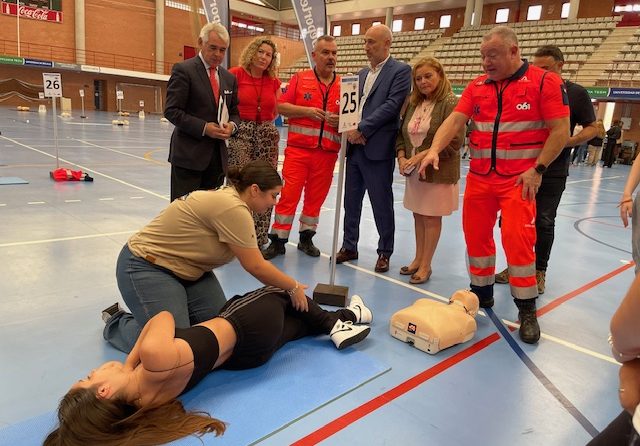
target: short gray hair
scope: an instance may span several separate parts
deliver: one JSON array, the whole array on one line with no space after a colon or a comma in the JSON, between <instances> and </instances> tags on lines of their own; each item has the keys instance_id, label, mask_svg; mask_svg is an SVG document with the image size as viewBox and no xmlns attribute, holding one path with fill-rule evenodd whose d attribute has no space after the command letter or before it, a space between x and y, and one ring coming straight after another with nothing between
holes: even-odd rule
<instances>
[{"instance_id":1,"label":"short gray hair","mask_svg":"<svg viewBox=\"0 0 640 446\"><path fill-rule=\"evenodd\" d=\"M313 46L313 51L317 51L317 47L319 42L322 41L330 42L335 42L336 38L330 35L323 35L319 37L318 37L314 43Z\"/></svg>"},{"instance_id":2,"label":"short gray hair","mask_svg":"<svg viewBox=\"0 0 640 446\"><path fill-rule=\"evenodd\" d=\"M207 43L211 32L215 32L219 37L222 40L228 45L230 40L229 34L226 28L220 23L216 23L210 22L203 26L200 32L199 37L203 43Z\"/></svg>"},{"instance_id":3,"label":"short gray hair","mask_svg":"<svg viewBox=\"0 0 640 446\"><path fill-rule=\"evenodd\" d=\"M512 28L504 25L500 25L491 29L488 33L483 36L483 41L489 41L493 36L497 36L502 39L505 43L512 44L518 46L518 41L517 36L515 32Z\"/></svg>"}]
</instances>

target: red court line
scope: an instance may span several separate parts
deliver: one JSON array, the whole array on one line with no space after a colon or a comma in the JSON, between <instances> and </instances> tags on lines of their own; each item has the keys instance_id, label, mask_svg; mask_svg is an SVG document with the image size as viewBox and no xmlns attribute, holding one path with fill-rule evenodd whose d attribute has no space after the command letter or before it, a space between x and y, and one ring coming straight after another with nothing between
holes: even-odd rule
<instances>
[{"instance_id":1,"label":"red court line","mask_svg":"<svg viewBox=\"0 0 640 446\"><path fill-rule=\"evenodd\" d=\"M488 346L500 338L499 333L494 333L479 341L468 348L426 370L336 419L292 444L294 446L301 446L314 445L324 440L358 420L430 379ZM542 316L569 300L632 267L634 263L630 262L592 281L587 284L552 301L538 310L537 315ZM509 331L515 331L514 327L509 327Z\"/></svg>"},{"instance_id":2,"label":"red court line","mask_svg":"<svg viewBox=\"0 0 640 446\"><path fill-rule=\"evenodd\" d=\"M301 446L314 445L326 439L351 424L422 384L440 373L457 364L500 339L500 335L496 332L465 349L413 377L393 388L345 414L292 444L295 446Z\"/></svg>"},{"instance_id":3,"label":"red court line","mask_svg":"<svg viewBox=\"0 0 640 446\"><path fill-rule=\"evenodd\" d=\"M538 317L542 316L565 302L590 289L609 279L634 266L633 262L622 266L588 283L583 286L560 297L550 302L546 305L537 310Z\"/></svg>"}]
</instances>

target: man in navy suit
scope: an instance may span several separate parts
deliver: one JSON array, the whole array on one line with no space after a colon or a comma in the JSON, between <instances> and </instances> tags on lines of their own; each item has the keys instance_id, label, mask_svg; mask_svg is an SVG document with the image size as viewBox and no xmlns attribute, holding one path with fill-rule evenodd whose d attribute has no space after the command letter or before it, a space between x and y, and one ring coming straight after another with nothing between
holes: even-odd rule
<instances>
[{"instance_id":1,"label":"man in navy suit","mask_svg":"<svg viewBox=\"0 0 640 446\"><path fill-rule=\"evenodd\" d=\"M167 87L165 117L176 126L171 137L169 160L171 164L171 201L194 190L216 188L223 184L224 176L227 166L227 150L225 142L235 131L240 122L238 109L237 82L235 76L219 65L223 60L229 44L229 33L220 23L208 23L201 29L198 41L200 49L198 56L174 65ZM219 110L223 108L220 100L227 107L229 122L218 123Z\"/></svg>"},{"instance_id":2,"label":"man in navy suit","mask_svg":"<svg viewBox=\"0 0 640 446\"><path fill-rule=\"evenodd\" d=\"M400 123L400 112L411 85L411 70L409 66L390 57L390 49L392 38L391 30L386 25L375 25L366 32L364 49L371 65L359 71L360 107L361 120L356 130L349 132L348 137L347 165L346 163L344 234L342 247L336 256L336 263L358 259L358 248L359 230L364 192L368 192L379 237L377 252L378 258L375 267L375 272L386 272L389 268L389 259L393 252L395 227L394 216L394 202L392 189L393 175L395 164L395 142Z\"/></svg>"}]
</instances>

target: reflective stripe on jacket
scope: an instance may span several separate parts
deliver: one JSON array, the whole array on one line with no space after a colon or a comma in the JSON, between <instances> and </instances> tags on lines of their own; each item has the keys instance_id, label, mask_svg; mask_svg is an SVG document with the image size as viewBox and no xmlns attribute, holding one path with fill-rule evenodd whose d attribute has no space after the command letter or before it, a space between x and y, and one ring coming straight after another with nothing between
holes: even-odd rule
<instances>
[{"instance_id":1,"label":"reflective stripe on jacket","mask_svg":"<svg viewBox=\"0 0 640 446\"><path fill-rule=\"evenodd\" d=\"M326 151L336 152L340 151L341 141L337 128L331 126L325 121L320 121L304 117L289 118L288 138L287 145L304 148L314 148L319 147ZM295 96L295 105L319 108L334 114L339 114L340 86L340 76L336 75L329 87L328 94L323 94L319 81L313 69L298 72Z\"/></svg>"},{"instance_id":2,"label":"reflective stripe on jacket","mask_svg":"<svg viewBox=\"0 0 640 446\"><path fill-rule=\"evenodd\" d=\"M533 167L549 135L549 131L543 118L543 107L548 106L542 97L541 91L546 72L525 62L521 68L509 78L501 82L494 82L482 76L471 84L474 111L469 143L471 156L470 171L475 173L484 175L494 171L501 175L517 175Z\"/></svg>"}]
</instances>

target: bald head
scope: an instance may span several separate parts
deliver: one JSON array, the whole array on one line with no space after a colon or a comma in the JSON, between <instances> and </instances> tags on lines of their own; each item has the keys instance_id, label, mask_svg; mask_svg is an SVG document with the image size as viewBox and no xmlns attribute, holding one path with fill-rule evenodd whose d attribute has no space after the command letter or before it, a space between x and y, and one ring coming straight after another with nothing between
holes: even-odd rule
<instances>
[{"instance_id":1,"label":"bald head","mask_svg":"<svg viewBox=\"0 0 640 446\"><path fill-rule=\"evenodd\" d=\"M388 57L392 40L392 31L385 25L379 24L381 25L375 25L368 29L365 35L365 52L373 68L383 61Z\"/></svg>"}]
</instances>

